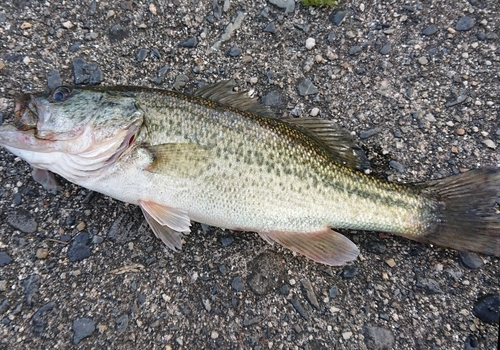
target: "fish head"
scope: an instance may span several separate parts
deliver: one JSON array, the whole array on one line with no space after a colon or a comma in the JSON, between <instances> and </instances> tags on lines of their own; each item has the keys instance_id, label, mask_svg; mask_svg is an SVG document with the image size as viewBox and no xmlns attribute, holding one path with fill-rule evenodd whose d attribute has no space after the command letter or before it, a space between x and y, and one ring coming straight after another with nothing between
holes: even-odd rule
<instances>
[{"instance_id":1,"label":"fish head","mask_svg":"<svg viewBox=\"0 0 500 350\"><path fill-rule=\"evenodd\" d=\"M143 113L136 104L133 96L124 92L107 90L106 88L86 88L61 86L49 92L26 94L20 95L15 102L14 119L12 123L0 126L0 144L35 167L54 171L52 168L65 168L60 164L56 167L57 163L70 161L84 165L92 163L92 169L97 169L118 159L125 150L133 143L135 136L143 122ZM55 171L63 176L60 171Z\"/></svg>"}]
</instances>

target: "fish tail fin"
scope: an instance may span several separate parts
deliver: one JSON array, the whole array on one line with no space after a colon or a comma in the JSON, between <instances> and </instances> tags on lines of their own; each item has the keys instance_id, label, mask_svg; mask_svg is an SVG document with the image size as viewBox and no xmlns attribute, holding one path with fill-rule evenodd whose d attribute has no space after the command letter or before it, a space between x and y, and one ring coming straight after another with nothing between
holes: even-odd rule
<instances>
[{"instance_id":1,"label":"fish tail fin","mask_svg":"<svg viewBox=\"0 0 500 350\"><path fill-rule=\"evenodd\" d=\"M423 191L437 200L439 209L438 216L440 220L430 233L415 240L439 245L462 251L471 251L500 257L500 209L499 205L500 191L500 169L490 168L486 168L469 171L459 175L422 184Z\"/></svg>"}]
</instances>

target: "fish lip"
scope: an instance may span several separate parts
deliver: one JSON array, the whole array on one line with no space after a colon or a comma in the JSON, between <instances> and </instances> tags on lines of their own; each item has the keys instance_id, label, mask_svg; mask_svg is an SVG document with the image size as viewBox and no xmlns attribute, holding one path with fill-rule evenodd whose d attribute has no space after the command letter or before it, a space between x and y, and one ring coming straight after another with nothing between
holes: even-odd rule
<instances>
[{"instance_id":1,"label":"fish lip","mask_svg":"<svg viewBox=\"0 0 500 350\"><path fill-rule=\"evenodd\" d=\"M36 129L38 120L38 116L37 109L33 104L33 100L31 94L22 94L16 98L15 102L14 119L13 123L16 128L21 131L26 131Z\"/></svg>"}]
</instances>

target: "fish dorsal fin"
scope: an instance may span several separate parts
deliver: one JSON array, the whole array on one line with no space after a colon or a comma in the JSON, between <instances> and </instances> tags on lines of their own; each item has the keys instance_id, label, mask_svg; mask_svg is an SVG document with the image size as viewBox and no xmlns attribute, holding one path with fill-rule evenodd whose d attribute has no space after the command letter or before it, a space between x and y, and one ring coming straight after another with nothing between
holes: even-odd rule
<instances>
[{"instance_id":1,"label":"fish dorsal fin","mask_svg":"<svg viewBox=\"0 0 500 350\"><path fill-rule=\"evenodd\" d=\"M356 245L343 235L326 227L324 230L318 232L304 233L299 232L295 233L285 232L281 232L259 233L260 236L268 242L274 241L293 251L301 254L319 263L334 266L340 266L349 261L355 260L359 254L359 250Z\"/></svg>"},{"instance_id":2,"label":"fish dorsal fin","mask_svg":"<svg viewBox=\"0 0 500 350\"><path fill-rule=\"evenodd\" d=\"M273 118L274 116L273 112L267 107L263 105L257 100L248 96L247 91L237 92L233 92L234 82L231 80L226 80L205 86L195 91L193 95L199 97L212 101L246 112L265 117Z\"/></svg>"},{"instance_id":3,"label":"fish dorsal fin","mask_svg":"<svg viewBox=\"0 0 500 350\"><path fill-rule=\"evenodd\" d=\"M155 202L139 200L140 207L149 225L157 237L161 239L167 247L173 250L180 250L182 246L182 236L190 232L190 220L187 212L159 204Z\"/></svg>"},{"instance_id":4,"label":"fish dorsal fin","mask_svg":"<svg viewBox=\"0 0 500 350\"><path fill-rule=\"evenodd\" d=\"M351 134L344 129L339 127L331 121L313 117L307 117L303 118L291 118L281 119L284 121L293 124L298 127L309 136L314 139L328 150L334 159L344 165L354 169L361 170L369 168L369 162L363 151L355 142Z\"/></svg>"},{"instance_id":5,"label":"fish dorsal fin","mask_svg":"<svg viewBox=\"0 0 500 350\"><path fill-rule=\"evenodd\" d=\"M153 158L152 163L144 170L155 173L174 173L178 175L189 175L194 168L198 168L209 160L210 152L205 148L195 143L169 143L150 146L144 146L151 154Z\"/></svg>"}]
</instances>

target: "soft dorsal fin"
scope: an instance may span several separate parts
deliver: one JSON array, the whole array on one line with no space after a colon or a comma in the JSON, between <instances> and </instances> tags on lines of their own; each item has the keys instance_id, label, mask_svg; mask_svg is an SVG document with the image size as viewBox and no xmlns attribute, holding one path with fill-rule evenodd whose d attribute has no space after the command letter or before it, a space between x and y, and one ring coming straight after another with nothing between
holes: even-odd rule
<instances>
[{"instance_id":1,"label":"soft dorsal fin","mask_svg":"<svg viewBox=\"0 0 500 350\"><path fill-rule=\"evenodd\" d=\"M194 96L201 97L242 111L247 112L261 116L271 118L275 116L270 109L262 104L257 100L248 96L247 91L237 92L233 91L234 84L232 80L226 80L211 84L210 84L199 89L193 93Z\"/></svg>"},{"instance_id":2,"label":"soft dorsal fin","mask_svg":"<svg viewBox=\"0 0 500 350\"><path fill-rule=\"evenodd\" d=\"M313 117L307 117L303 118L287 118L281 120L296 125L305 133L326 148L331 154L334 159L342 164L351 168L361 170L369 168L369 162L363 151L355 142L351 134L345 130L339 127L331 121Z\"/></svg>"}]
</instances>

